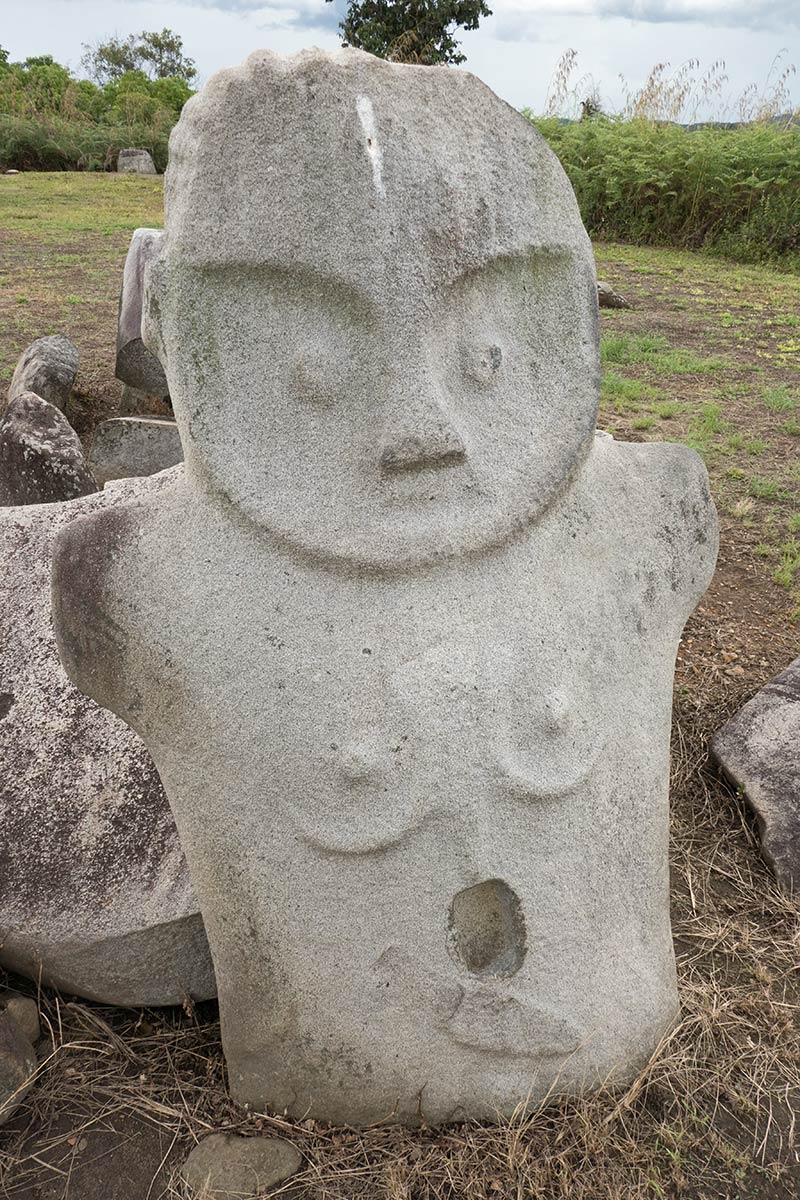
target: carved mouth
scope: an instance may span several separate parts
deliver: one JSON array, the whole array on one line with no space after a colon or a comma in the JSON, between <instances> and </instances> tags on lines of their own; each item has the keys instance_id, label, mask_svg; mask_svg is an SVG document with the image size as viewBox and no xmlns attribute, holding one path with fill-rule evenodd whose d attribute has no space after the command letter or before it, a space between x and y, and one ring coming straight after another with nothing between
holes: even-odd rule
<instances>
[{"instance_id":1,"label":"carved mouth","mask_svg":"<svg viewBox=\"0 0 800 1200\"><path fill-rule=\"evenodd\" d=\"M372 966L380 990L412 996L426 1009L434 1027L444 1031L454 1043L482 1052L510 1058L540 1058L567 1057L579 1049L584 1039L577 1025L523 995L506 981L499 979L495 985L462 983L429 969L416 957L397 946L390 946Z\"/></svg>"}]
</instances>

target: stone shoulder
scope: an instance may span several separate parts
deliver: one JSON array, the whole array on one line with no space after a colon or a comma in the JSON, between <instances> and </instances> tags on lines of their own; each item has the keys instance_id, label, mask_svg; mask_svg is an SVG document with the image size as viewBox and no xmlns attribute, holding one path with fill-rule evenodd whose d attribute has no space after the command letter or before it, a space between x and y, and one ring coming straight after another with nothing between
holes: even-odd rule
<instances>
[{"instance_id":1,"label":"stone shoulder","mask_svg":"<svg viewBox=\"0 0 800 1200\"><path fill-rule=\"evenodd\" d=\"M71 520L59 531L53 543L51 584L53 623L61 661L69 677L82 692L126 719L129 649L137 637L133 626L136 613L123 611L116 581L122 576L130 576L141 534L143 513L150 504L163 505L182 468L178 468L144 480L125 481L98 494L107 502L97 509Z\"/></svg>"},{"instance_id":2,"label":"stone shoulder","mask_svg":"<svg viewBox=\"0 0 800 1200\"><path fill-rule=\"evenodd\" d=\"M579 504L590 506L592 519L604 529L615 554L641 560L650 575L658 575L664 591L684 600L683 611L687 617L708 587L714 572L719 544L718 518L710 493L707 470L697 452L675 443L620 443L607 436L598 436L576 489Z\"/></svg>"}]
</instances>

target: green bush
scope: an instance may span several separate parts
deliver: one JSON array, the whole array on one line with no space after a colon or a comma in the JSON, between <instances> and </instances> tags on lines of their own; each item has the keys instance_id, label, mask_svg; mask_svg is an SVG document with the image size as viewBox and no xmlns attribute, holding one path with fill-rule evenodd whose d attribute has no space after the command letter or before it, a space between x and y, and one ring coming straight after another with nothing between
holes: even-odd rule
<instances>
[{"instance_id":1,"label":"green bush","mask_svg":"<svg viewBox=\"0 0 800 1200\"><path fill-rule=\"evenodd\" d=\"M166 169L168 135L192 91L184 79L172 77L151 79L141 70L131 70L100 87L88 80L75 80L66 69L47 56L18 63L0 62L0 170L114 170L119 149L130 146L149 150L159 171Z\"/></svg>"},{"instance_id":2,"label":"green bush","mask_svg":"<svg viewBox=\"0 0 800 1200\"><path fill-rule=\"evenodd\" d=\"M593 237L708 250L747 262L772 262L787 269L800 270L800 129L767 123L753 123L734 128L688 128L666 123L598 117L586 121L562 122L555 118L535 119L526 112L557 153L575 189L584 222Z\"/></svg>"}]
</instances>

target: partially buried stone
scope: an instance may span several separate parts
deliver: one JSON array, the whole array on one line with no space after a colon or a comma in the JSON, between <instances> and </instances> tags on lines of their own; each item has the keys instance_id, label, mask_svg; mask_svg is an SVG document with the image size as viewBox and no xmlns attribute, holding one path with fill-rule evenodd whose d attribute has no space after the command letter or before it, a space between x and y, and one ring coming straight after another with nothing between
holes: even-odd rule
<instances>
[{"instance_id":1,"label":"partially buried stone","mask_svg":"<svg viewBox=\"0 0 800 1200\"><path fill-rule=\"evenodd\" d=\"M142 311L145 274L147 266L157 255L163 239L163 232L157 229L141 228L134 231L124 267L119 306L115 375L126 385L145 395L152 395L162 398L167 396L169 389L162 363L142 342Z\"/></svg>"},{"instance_id":2,"label":"partially buried stone","mask_svg":"<svg viewBox=\"0 0 800 1200\"><path fill-rule=\"evenodd\" d=\"M146 149L126 148L119 151L117 162L117 172L122 173L134 173L144 175L156 175L157 173L152 157Z\"/></svg>"},{"instance_id":3,"label":"partially buried stone","mask_svg":"<svg viewBox=\"0 0 800 1200\"><path fill-rule=\"evenodd\" d=\"M13 1019L5 1012L0 1009L0 1126L8 1120L30 1090L33 1084L33 1076L37 1065L35 1052L31 1043Z\"/></svg>"},{"instance_id":4,"label":"partially buried stone","mask_svg":"<svg viewBox=\"0 0 800 1200\"><path fill-rule=\"evenodd\" d=\"M31 391L13 396L0 420L0 506L40 504L71 500L98 491L98 485L85 460L80 440L60 410Z\"/></svg>"},{"instance_id":5,"label":"partially buried stone","mask_svg":"<svg viewBox=\"0 0 800 1200\"><path fill-rule=\"evenodd\" d=\"M247 1138L231 1134L217 1133L206 1137L189 1155L183 1167L184 1181L204 1200L242 1200L264 1193L296 1173L302 1165L302 1157L295 1147L283 1139L263 1137Z\"/></svg>"},{"instance_id":6,"label":"partially buried stone","mask_svg":"<svg viewBox=\"0 0 800 1200\"><path fill-rule=\"evenodd\" d=\"M602 308L619 309L629 309L631 306L629 302L612 288L608 283L598 281L597 285L598 299L599 306Z\"/></svg>"},{"instance_id":7,"label":"partially buried stone","mask_svg":"<svg viewBox=\"0 0 800 1200\"><path fill-rule=\"evenodd\" d=\"M715 734L711 742L711 753L725 773L745 795L758 820L764 857L773 869L779 882L789 890L800 891L800 657L773 679Z\"/></svg>"},{"instance_id":8,"label":"partially buried stone","mask_svg":"<svg viewBox=\"0 0 800 1200\"><path fill-rule=\"evenodd\" d=\"M40 1027L38 1006L35 1000L16 991L10 990L0 992L0 1012L5 1012L18 1027L23 1035L34 1045L40 1037Z\"/></svg>"},{"instance_id":9,"label":"partially buried stone","mask_svg":"<svg viewBox=\"0 0 800 1200\"><path fill-rule=\"evenodd\" d=\"M214 77L185 107L171 138L166 235L146 278L144 339L167 364L187 468L157 476L163 488L65 528L54 556L55 620L66 669L85 692L136 724L161 769L213 947L231 1092L240 1103L337 1123L498 1120L551 1097L626 1083L642 1069L679 1012L667 885L669 741L674 662L683 625L712 576L718 533L703 460L685 446L625 443L594 435L599 393L598 309L592 248L563 168L535 128L468 73L388 62L355 50L284 57L263 51Z\"/></svg>"},{"instance_id":10,"label":"partially buried stone","mask_svg":"<svg viewBox=\"0 0 800 1200\"><path fill-rule=\"evenodd\" d=\"M100 424L95 431L89 460L93 475L101 485L109 480L152 475L183 462L183 452L178 427L174 422L138 417L113 418Z\"/></svg>"},{"instance_id":11,"label":"partially buried stone","mask_svg":"<svg viewBox=\"0 0 800 1200\"><path fill-rule=\"evenodd\" d=\"M23 393L32 392L63 411L75 382L79 364L79 351L69 338L63 335L52 335L36 339L22 354L15 369L8 393L9 400Z\"/></svg>"},{"instance_id":12,"label":"partially buried stone","mask_svg":"<svg viewBox=\"0 0 800 1200\"><path fill-rule=\"evenodd\" d=\"M127 725L73 688L60 665L51 624L50 563L52 542L57 532L73 522L153 492L158 480L112 484L102 493L67 503L0 509L0 760L2 767L0 802L0 963L29 977L102 1002L129 1005L180 1003L186 994L200 1000L214 994L214 979L206 940L175 826L155 767L143 744Z\"/></svg>"}]
</instances>

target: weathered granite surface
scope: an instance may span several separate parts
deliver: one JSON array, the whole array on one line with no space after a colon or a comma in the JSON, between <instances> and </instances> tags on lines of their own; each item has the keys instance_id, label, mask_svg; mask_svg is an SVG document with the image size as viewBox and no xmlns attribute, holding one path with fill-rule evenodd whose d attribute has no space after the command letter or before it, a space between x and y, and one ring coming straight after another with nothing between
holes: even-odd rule
<instances>
[{"instance_id":1,"label":"weathered granite surface","mask_svg":"<svg viewBox=\"0 0 800 1200\"><path fill-rule=\"evenodd\" d=\"M90 998L124 1005L180 1003L186 993L200 999L215 992L205 936L175 826L154 764L142 743L123 722L82 695L71 685L60 664L51 625L50 574L51 543L57 532L82 515L97 515L154 490L158 480L112 485L103 493L67 503L0 509L0 829L0 964L26 975Z\"/></svg>"},{"instance_id":2,"label":"weathered granite surface","mask_svg":"<svg viewBox=\"0 0 800 1200\"><path fill-rule=\"evenodd\" d=\"M718 731L711 742L711 752L726 774L744 793L758 820L764 856L781 884L791 890L800 891L800 657L774 678Z\"/></svg>"},{"instance_id":3,"label":"weathered granite surface","mask_svg":"<svg viewBox=\"0 0 800 1200\"><path fill-rule=\"evenodd\" d=\"M64 335L50 335L36 340L28 346L19 359L8 391L8 400L27 392L32 392L63 411L68 400L77 375L79 363L79 351L72 341ZM0 402L0 410L5 404L5 397Z\"/></svg>"},{"instance_id":4,"label":"weathered granite surface","mask_svg":"<svg viewBox=\"0 0 800 1200\"><path fill-rule=\"evenodd\" d=\"M78 686L132 722L157 761L200 897L216 965L230 1087L239 1101L333 1121L492 1119L550 1095L629 1080L674 1021L678 1005L668 906L667 809L671 691L679 633L713 573L718 533L702 460L679 445L621 444L594 432L600 374L593 255L565 174L537 131L474 78L457 70L395 65L354 51L281 57L263 51L213 78L186 107L171 140L164 244L147 277L145 338L165 363L187 462L157 494L74 522L60 536L53 567L62 660Z\"/></svg>"},{"instance_id":5,"label":"weathered granite surface","mask_svg":"<svg viewBox=\"0 0 800 1200\"><path fill-rule=\"evenodd\" d=\"M157 256L163 235L161 230L140 227L133 233L124 268L119 305L115 375L129 387L141 393L164 397L168 394L168 386L161 362L143 343L141 330L144 278L147 265Z\"/></svg>"},{"instance_id":6,"label":"weathered granite surface","mask_svg":"<svg viewBox=\"0 0 800 1200\"><path fill-rule=\"evenodd\" d=\"M183 462L183 452L178 427L174 422L141 417L113 418L101 423L95 430L89 461L94 476L101 485L109 480L152 475Z\"/></svg>"},{"instance_id":7,"label":"weathered granite surface","mask_svg":"<svg viewBox=\"0 0 800 1200\"><path fill-rule=\"evenodd\" d=\"M86 462L79 438L59 409L32 392L21 392L12 397L0 418L0 506L36 504L70 500L96 492L99 486Z\"/></svg>"}]
</instances>

